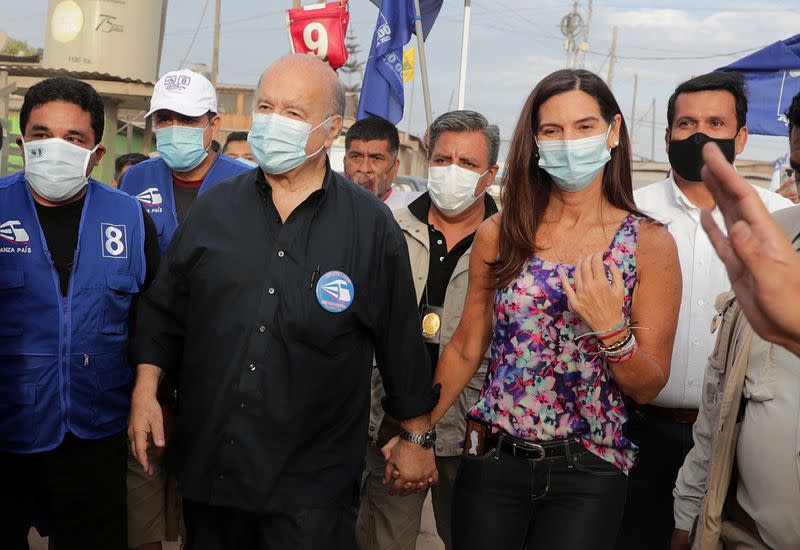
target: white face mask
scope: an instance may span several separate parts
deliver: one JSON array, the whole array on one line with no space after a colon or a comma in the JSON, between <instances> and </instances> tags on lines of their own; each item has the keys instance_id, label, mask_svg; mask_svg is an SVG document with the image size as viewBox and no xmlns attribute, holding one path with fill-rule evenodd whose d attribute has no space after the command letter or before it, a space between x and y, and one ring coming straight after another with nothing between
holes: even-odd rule
<instances>
[{"instance_id":1,"label":"white face mask","mask_svg":"<svg viewBox=\"0 0 800 550\"><path fill-rule=\"evenodd\" d=\"M23 142L25 157L25 172L27 182L37 194L48 201L56 203L65 201L73 197L87 185L87 178L86 173L90 157L98 148L99 144L90 150L70 143L60 138L50 138L29 142Z\"/></svg>"},{"instance_id":2,"label":"white face mask","mask_svg":"<svg viewBox=\"0 0 800 550\"><path fill-rule=\"evenodd\" d=\"M435 166L429 168L428 185L428 191L433 202L445 217L455 217L463 212L482 196L485 190L477 197L474 195L479 179L489 171L487 170L480 174L452 164L445 167Z\"/></svg>"}]
</instances>

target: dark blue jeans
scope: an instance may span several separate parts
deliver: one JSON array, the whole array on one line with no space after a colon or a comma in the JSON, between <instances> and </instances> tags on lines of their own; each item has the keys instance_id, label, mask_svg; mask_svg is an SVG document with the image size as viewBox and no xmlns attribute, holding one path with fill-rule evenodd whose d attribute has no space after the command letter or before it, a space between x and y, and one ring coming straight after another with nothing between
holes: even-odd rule
<instances>
[{"instance_id":1,"label":"dark blue jeans","mask_svg":"<svg viewBox=\"0 0 800 550\"><path fill-rule=\"evenodd\" d=\"M453 516L454 550L522 550L601 550L613 548L626 497L627 476L611 464L587 451L565 458L555 458L538 461L530 461L515 457L503 450L492 449L481 457L463 456L454 489Z\"/></svg>"},{"instance_id":2,"label":"dark blue jeans","mask_svg":"<svg viewBox=\"0 0 800 550\"><path fill-rule=\"evenodd\" d=\"M627 501L617 544L617 550L665 550L669 548L674 522L672 493L679 470L693 445L692 424L677 422L636 411L624 426L624 432L627 438L639 447L637 462L630 474Z\"/></svg>"}]
</instances>

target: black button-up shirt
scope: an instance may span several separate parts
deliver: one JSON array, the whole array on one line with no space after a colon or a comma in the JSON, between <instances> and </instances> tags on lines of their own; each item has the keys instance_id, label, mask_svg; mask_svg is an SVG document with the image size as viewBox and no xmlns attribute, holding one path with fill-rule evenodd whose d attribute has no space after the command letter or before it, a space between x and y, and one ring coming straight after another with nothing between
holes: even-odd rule
<instances>
[{"instance_id":1,"label":"black button-up shirt","mask_svg":"<svg viewBox=\"0 0 800 550\"><path fill-rule=\"evenodd\" d=\"M424 193L408 206L410 212L421 222L427 224L429 231L429 265L425 289L424 288L419 305L421 317L426 306L442 307L444 303L448 285L458 262L463 255L471 247L474 240L475 231L465 237L448 252L446 238L442 232L429 222L429 212L432 202L429 193ZM484 193L484 220L498 212L496 203L489 193ZM440 344L426 341L425 345L434 371L438 362Z\"/></svg>"},{"instance_id":2,"label":"black button-up shirt","mask_svg":"<svg viewBox=\"0 0 800 550\"><path fill-rule=\"evenodd\" d=\"M314 192L282 223L272 200L272 191L259 169L246 172L201 194L173 240L149 292L142 299L138 328L138 360L179 374L181 397L177 436L170 453L185 499L257 512L293 506L319 506L351 504L364 459L364 435L368 422L370 372L374 352L387 390L384 408L400 420L430 412L438 396L431 389L431 371L421 336L406 243L390 211L371 194L328 169L321 189ZM317 289L321 281L349 307L335 314L322 306L331 302ZM342 277L330 272L343 272L352 282L349 296L336 284Z\"/></svg>"}]
</instances>

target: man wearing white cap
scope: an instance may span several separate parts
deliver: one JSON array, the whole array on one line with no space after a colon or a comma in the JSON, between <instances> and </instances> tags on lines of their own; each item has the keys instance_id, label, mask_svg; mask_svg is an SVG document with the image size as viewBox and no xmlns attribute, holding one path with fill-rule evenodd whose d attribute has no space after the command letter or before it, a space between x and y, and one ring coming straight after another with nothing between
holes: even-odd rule
<instances>
[{"instance_id":1,"label":"man wearing white cap","mask_svg":"<svg viewBox=\"0 0 800 550\"><path fill-rule=\"evenodd\" d=\"M125 175L120 185L121 189L137 197L143 204L158 228L160 246L163 253L204 182L211 184L225 180L249 169L246 165L213 151L211 145L220 128L220 119L217 115L217 97L212 84L201 74L188 70L167 72L155 85L150 109L146 116L152 116L156 139L156 147L160 156L132 167Z\"/></svg>"},{"instance_id":2,"label":"man wearing white cap","mask_svg":"<svg viewBox=\"0 0 800 550\"><path fill-rule=\"evenodd\" d=\"M220 127L220 119L217 115L217 97L212 84L202 75L188 69L166 73L156 84L147 116L152 116L159 156L131 167L121 180L120 189L137 197L153 219L158 231L159 245L163 254L198 193L202 183L219 183L249 169L246 165L212 150L211 145ZM140 550L161 550L161 541L176 541L179 534L180 503L178 499L175 480L160 467L154 477L146 476L129 454L128 475L128 547ZM162 394L175 393L163 389L172 386L172 381L168 379L162 383Z\"/></svg>"}]
</instances>

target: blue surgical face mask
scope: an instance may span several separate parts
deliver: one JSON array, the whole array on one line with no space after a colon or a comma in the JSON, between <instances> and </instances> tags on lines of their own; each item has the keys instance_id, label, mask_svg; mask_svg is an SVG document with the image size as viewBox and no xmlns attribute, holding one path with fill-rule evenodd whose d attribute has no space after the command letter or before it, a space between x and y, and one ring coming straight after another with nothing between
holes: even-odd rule
<instances>
[{"instance_id":1,"label":"blue surgical face mask","mask_svg":"<svg viewBox=\"0 0 800 550\"><path fill-rule=\"evenodd\" d=\"M324 149L324 145L310 155L306 154L305 149L310 133L325 124L331 117L326 118L322 123L313 127L307 123L288 118L274 113L270 114L254 113L251 130L248 135L248 142L258 163L265 172L271 174L283 174L290 171L304 163L308 159L318 154Z\"/></svg>"},{"instance_id":2,"label":"blue surgical face mask","mask_svg":"<svg viewBox=\"0 0 800 550\"><path fill-rule=\"evenodd\" d=\"M607 133L576 140L555 140L537 141L540 159L538 165L547 172L558 187L567 192L576 192L582 190L590 184L611 158L610 151L607 145L607 140L611 127Z\"/></svg>"},{"instance_id":3,"label":"blue surgical face mask","mask_svg":"<svg viewBox=\"0 0 800 550\"><path fill-rule=\"evenodd\" d=\"M201 128L177 125L172 125L155 130L156 140L156 148L170 169L177 172L187 172L199 166L208 155L204 142L205 131L208 126Z\"/></svg>"}]
</instances>

